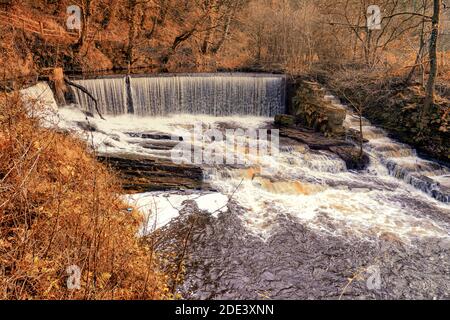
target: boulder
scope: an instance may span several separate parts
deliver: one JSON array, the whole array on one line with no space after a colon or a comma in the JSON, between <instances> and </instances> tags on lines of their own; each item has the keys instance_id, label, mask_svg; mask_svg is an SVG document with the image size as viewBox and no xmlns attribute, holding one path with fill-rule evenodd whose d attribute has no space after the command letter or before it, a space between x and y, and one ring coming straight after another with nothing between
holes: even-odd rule
<instances>
[{"instance_id":1,"label":"boulder","mask_svg":"<svg viewBox=\"0 0 450 320\"><path fill-rule=\"evenodd\" d=\"M365 152L361 156L361 152L359 148L355 146L333 146L328 149L338 155L341 159L345 161L348 170L364 170L368 165L370 161L369 157Z\"/></svg>"},{"instance_id":2,"label":"boulder","mask_svg":"<svg viewBox=\"0 0 450 320\"><path fill-rule=\"evenodd\" d=\"M323 134L314 131L310 129L300 128L280 128L279 134L283 137L287 137L292 139L303 143L307 145L314 150L328 150L332 147L341 146L345 146L349 147L354 145L353 144L342 139L336 139L324 136Z\"/></svg>"},{"instance_id":3,"label":"boulder","mask_svg":"<svg viewBox=\"0 0 450 320\"><path fill-rule=\"evenodd\" d=\"M346 164L347 169L352 170L362 170L367 167L370 161L369 156L365 153L361 156L359 147L353 143L342 138L334 138L326 137L324 134L303 128L280 128L280 136L292 139L303 143L313 150L326 150L334 153L340 157Z\"/></svg>"}]
</instances>

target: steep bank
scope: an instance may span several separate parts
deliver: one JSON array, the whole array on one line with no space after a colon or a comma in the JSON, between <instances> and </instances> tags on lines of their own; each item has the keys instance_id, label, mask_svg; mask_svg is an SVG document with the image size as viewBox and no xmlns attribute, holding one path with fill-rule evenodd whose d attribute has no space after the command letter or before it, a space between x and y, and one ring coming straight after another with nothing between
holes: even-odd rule
<instances>
[{"instance_id":1,"label":"steep bank","mask_svg":"<svg viewBox=\"0 0 450 320\"><path fill-rule=\"evenodd\" d=\"M88 30L82 42L77 35L66 28L67 8L74 4L69 1L53 1L13 2L0 8L2 15L0 22L0 48L2 52L1 63L6 66L1 78L15 79L21 76L35 75L44 69L59 66L73 72L93 72L110 70L145 69L152 72L159 71L186 72L215 71L221 69L232 69L240 67L249 59L245 46L247 39L235 28L236 8L230 8L233 12L226 11L221 17L224 21L208 27L208 22L199 4L186 2L181 11L179 1L168 0L159 5L147 1L135 4L136 8L129 8L132 2L106 1L101 0L91 4ZM210 37L205 39L206 49L201 43L203 37ZM226 5L219 10L228 10Z\"/></svg>"}]
</instances>

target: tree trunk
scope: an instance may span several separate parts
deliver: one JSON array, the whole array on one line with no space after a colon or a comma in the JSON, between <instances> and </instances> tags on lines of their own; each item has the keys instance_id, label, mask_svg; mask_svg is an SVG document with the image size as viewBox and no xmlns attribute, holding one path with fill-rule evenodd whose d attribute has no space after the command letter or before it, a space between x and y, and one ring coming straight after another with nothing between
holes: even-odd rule
<instances>
[{"instance_id":1,"label":"tree trunk","mask_svg":"<svg viewBox=\"0 0 450 320\"><path fill-rule=\"evenodd\" d=\"M430 114L431 109L435 99L435 86L436 78L438 71L437 49L437 45L439 34L439 25L441 5L441 0L434 0L434 5L432 21L432 29L430 41L429 49L430 71L426 89L426 96L422 113L421 120L421 129L424 129L428 122Z\"/></svg>"},{"instance_id":2,"label":"tree trunk","mask_svg":"<svg viewBox=\"0 0 450 320\"><path fill-rule=\"evenodd\" d=\"M221 48L225 42L228 36L229 35L231 22L233 18L234 14L233 12L230 12L227 16L222 32L221 37L217 44L216 44L212 50L212 51L215 55Z\"/></svg>"},{"instance_id":3,"label":"tree trunk","mask_svg":"<svg viewBox=\"0 0 450 320\"><path fill-rule=\"evenodd\" d=\"M87 41L89 32L89 28L91 13L91 0L85 0L84 2L83 0L82 13L82 21L81 34L76 46L81 49Z\"/></svg>"},{"instance_id":4,"label":"tree trunk","mask_svg":"<svg viewBox=\"0 0 450 320\"><path fill-rule=\"evenodd\" d=\"M134 54L133 56L134 50L134 45L136 30L136 18L135 20L137 1L135 0L128 0L128 15L129 13L128 20L129 27L128 34L128 44L126 54L127 63L128 67L128 72L130 73L131 68L133 64Z\"/></svg>"},{"instance_id":5,"label":"tree trunk","mask_svg":"<svg viewBox=\"0 0 450 320\"><path fill-rule=\"evenodd\" d=\"M208 52L210 42L211 38L212 31L213 21L212 17L209 17L208 26L208 28L205 35L203 39L203 42L201 48L201 53L203 54L207 54Z\"/></svg>"},{"instance_id":6,"label":"tree trunk","mask_svg":"<svg viewBox=\"0 0 450 320\"><path fill-rule=\"evenodd\" d=\"M425 44L425 17L423 17L422 19L420 37L419 44L419 48L415 61L414 65L408 75L405 81L405 85L409 85L413 77L418 66L422 65L423 61L424 50ZM423 10L422 14L425 16L426 14L427 1L423 0Z\"/></svg>"}]
</instances>

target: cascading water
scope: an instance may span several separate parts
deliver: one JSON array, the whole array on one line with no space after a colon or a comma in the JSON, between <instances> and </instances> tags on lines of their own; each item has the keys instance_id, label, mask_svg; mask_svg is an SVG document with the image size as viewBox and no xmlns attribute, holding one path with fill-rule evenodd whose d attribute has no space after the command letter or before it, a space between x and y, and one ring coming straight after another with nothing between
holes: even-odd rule
<instances>
[{"instance_id":1,"label":"cascading water","mask_svg":"<svg viewBox=\"0 0 450 320\"><path fill-rule=\"evenodd\" d=\"M54 97L53 92L47 82L40 82L35 85L25 89L21 90L21 94L26 102L27 103L38 104L36 107L43 109L47 107L54 111L58 110L58 107Z\"/></svg>"},{"instance_id":2,"label":"cascading water","mask_svg":"<svg viewBox=\"0 0 450 320\"><path fill-rule=\"evenodd\" d=\"M280 154L257 155L249 165L236 166L220 165L202 165L205 178L214 191L192 191L152 192L127 196L126 200L141 210L148 219L141 231L145 233L161 227L170 244L176 240L172 235L186 227L191 228L180 236L183 242L191 231L193 235L186 264L187 273L181 292L190 298L257 299L263 294L272 298L338 298L353 273L372 265L382 270L383 298L413 297L444 298L450 295L449 289L443 289L442 284L450 281L448 274L450 251L450 209L447 195L437 196L437 182L445 183L448 176L447 169L432 162L419 159L411 148L389 139L383 130L372 126L364 119L364 136L370 140L364 147L371 157L370 167L366 171L350 172L340 158L330 152L310 150L307 145L285 138L280 138ZM175 143L166 137L201 123L203 128L222 130L229 128L267 128L274 118L249 116L222 117L188 114L172 116L155 116L149 117L123 114L119 116L107 116L105 122L97 117L89 119L89 139L101 154L128 154L170 159L170 151L166 147ZM61 119L58 126L85 134L86 118L77 106L59 109ZM203 220L197 231L192 223L182 219L198 213L199 209ZM355 296L372 297L379 293L361 288L350 293ZM227 146L223 141L200 142L204 147L214 145L217 151ZM357 128L360 120L350 112L345 125ZM250 150L235 148L235 156L246 154ZM424 187L417 182L430 180L436 185ZM198 107L188 105L187 113Z\"/></svg>"},{"instance_id":3,"label":"cascading water","mask_svg":"<svg viewBox=\"0 0 450 320\"><path fill-rule=\"evenodd\" d=\"M403 180L440 201L446 203L450 202L450 170L447 168L435 162L425 160L418 157L416 151L407 145L395 141L389 138L387 133L381 129L373 126L367 119L362 118L363 130L363 137L369 141L365 146L365 151L371 155L372 161L372 166L376 171L383 172L387 169L390 175ZM347 117L344 124L349 128L360 131L360 118L347 108ZM327 95L326 99L337 105L342 106L339 100L331 95Z\"/></svg>"},{"instance_id":4,"label":"cascading water","mask_svg":"<svg viewBox=\"0 0 450 320\"><path fill-rule=\"evenodd\" d=\"M335 220L350 221L354 218L356 224L360 223L366 227L353 227L361 232L365 228L372 228L374 223L378 225L378 230L389 230L389 232L399 232L396 220L414 220L413 215L420 216L420 210L413 214L404 204L399 206L398 199L409 199L413 193L415 199L433 203L432 199L413 189L409 184L444 202L449 202L449 195L438 186L445 184L448 177L448 169L430 161L426 161L416 157L414 151L407 146L389 139L383 130L372 126L364 118L364 133L370 141L365 147L371 156L371 164L367 172L348 172L343 161L331 153L312 151L307 146L290 142L281 144L281 153L277 156L266 156L256 160L257 166L238 168L232 166L204 167L205 177L212 186L227 195L231 194L243 179L242 190L234 195L235 200L248 209L247 219L253 215L259 218L268 216L268 212L282 212L302 218L310 218L314 221L320 212L328 212ZM190 114L185 114L172 117L125 115L110 117L105 121L91 119L89 123L97 129L90 134L99 152L108 154L121 153L130 153L167 159L171 159L171 152L166 147L174 142L152 139L152 132L171 134L179 130L184 130L199 122L205 127L223 129L224 123L231 127L246 128L258 128L271 121L270 117L230 117L220 117ZM62 108L60 113L64 121L58 125L82 131L78 125L85 120L85 116L75 108ZM132 87L150 88L149 82L156 86L167 89L175 83L179 84L186 80L170 80L163 78L153 79L138 78L131 82ZM345 124L350 127L357 127L359 120L350 110ZM274 174L260 174L263 167L276 169ZM198 79L191 86L198 89L206 84ZM424 230L416 233L411 229L405 234L428 234ZM230 85L229 80L221 79L221 87ZM192 105L187 104L188 111L194 112ZM433 232L439 229L444 230L434 225ZM393 218L393 222L385 223Z\"/></svg>"},{"instance_id":5,"label":"cascading water","mask_svg":"<svg viewBox=\"0 0 450 320\"><path fill-rule=\"evenodd\" d=\"M161 77L147 78L131 78L131 88L135 113L143 116L148 115L161 115L185 113L194 114L208 114L217 116L238 115L272 116L284 112L283 76L241 76L215 75L203 76L194 76Z\"/></svg>"},{"instance_id":6,"label":"cascading water","mask_svg":"<svg viewBox=\"0 0 450 320\"><path fill-rule=\"evenodd\" d=\"M35 117L35 116L39 117L41 123L45 126L50 126L54 125L59 122L58 111L58 105L56 101L52 90L47 82L38 82L36 85L23 89L20 92L22 99L27 106L28 114L31 116Z\"/></svg>"},{"instance_id":7,"label":"cascading water","mask_svg":"<svg viewBox=\"0 0 450 320\"><path fill-rule=\"evenodd\" d=\"M103 114L119 115L128 113L132 109L134 114L141 116L163 116L173 114L204 114L218 116L240 115L271 116L285 112L285 76L277 75L231 74L197 74L188 75L148 77L112 78L89 80L78 80L77 83L87 88L99 101L100 109ZM93 102L82 92L75 89L76 102L86 110L94 112Z\"/></svg>"},{"instance_id":8,"label":"cascading water","mask_svg":"<svg viewBox=\"0 0 450 320\"><path fill-rule=\"evenodd\" d=\"M109 78L105 79L79 80L74 82L84 87L97 99L99 108L102 114L117 115L126 114L128 110L128 99L125 78ZM84 93L78 89L73 90L75 96L76 102L85 110L95 113L95 109L93 101Z\"/></svg>"},{"instance_id":9,"label":"cascading water","mask_svg":"<svg viewBox=\"0 0 450 320\"><path fill-rule=\"evenodd\" d=\"M423 215L423 210L441 212L444 216L450 214L449 207L436 201L403 181L391 176L385 166L374 161L368 170L363 172L349 172L344 162L334 154L328 152L310 150L307 146L288 139L281 139L279 155L267 155L253 159L253 165L235 166L222 165L218 166L203 165L205 180L212 188L225 195L231 196L245 213L241 215L244 224L249 230L265 239L272 235L278 215L286 215L322 232L326 232L337 235L353 234L363 238L390 233L406 240L424 237L446 237L450 231L450 227L445 223ZM231 128L258 128L266 126L272 119L262 117L220 117L185 115L170 117L139 118L127 116L110 117L105 121L94 119L89 120L98 130L90 133L99 152L103 154L118 154L129 153L159 158L170 159L171 155L170 151L159 147L162 143L169 144L170 140L153 139L153 132L172 134L190 127L197 123L202 123L202 127L223 130L224 123ZM159 217L163 216L168 198L150 193L133 197L138 207L156 205L150 212L158 212ZM84 120L84 115L75 109L62 109L60 112L68 128L81 130L78 124ZM216 144L216 150L226 149L225 142L216 141L207 145ZM246 150L235 150L237 156Z\"/></svg>"}]
</instances>

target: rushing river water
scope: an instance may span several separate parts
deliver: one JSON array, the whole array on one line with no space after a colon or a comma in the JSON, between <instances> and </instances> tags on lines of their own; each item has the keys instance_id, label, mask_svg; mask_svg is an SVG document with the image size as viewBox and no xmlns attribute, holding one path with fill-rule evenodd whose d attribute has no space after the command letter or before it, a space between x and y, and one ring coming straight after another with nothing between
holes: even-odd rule
<instances>
[{"instance_id":1,"label":"rushing river water","mask_svg":"<svg viewBox=\"0 0 450 320\"><path fill-rule=\"evenodd\" d=\"M286 138L280 139L280 154L259 156L248 166L203 165L204 178L216 192L162 192L133 195L126 198L147 215L149 223L143 228L144 234L158 228L174 239L185 234L188 216L198 215L188 256L186 280L179 290L186 298L335 298L340 296L354 298L450 298L450 230L449 170L436 163L420 159L410 147L389 139L384 131L373 126L364 118L364 136L370 141L363 146L371 160L368 169L359 172L348 171L344 162L331 152L309 150L308 146ZM175 134L196 124L222 131L228 128L268 128L274 122L270 116L282 109L279 90L271 89L276 96L265 100L263 96L271 96L267 90L269 80L258 77L253 84L245 84L246 88L253 88L253 94L244 98L231 96L214 100L216 104L226 98L235 101L233 114L243 110L241 115L226 115L232 104L223 109L214 104L212 115L194 114L205 110L206 106L196 109L191 93L188 111L198 111L185 114L149 117L152 98L150 91L134 89L133 98L140 111L133 115L115 111L127 109L119 103L115 106L103 105L103 110L112 110L106 121L97 118L88 120L76 105L58 110L58 126L76 132L90 140L101 154L129 153L171 159L170 150L150 147L161 144L161 140L152 139L151 133ZM365 281L374 267L382 279L380 288L370 288ZM266 100L264 116L249 116L253 111L245 106L262 103ZM359 119L349 111L345 125L350 128L359 128ZM102 101L112 103L121 96L104 91ZM166 108L164 112L184 107L179 104L164 106L160 100L157 108ZM221 79L225 84L213 81L208 84L209 91L215 86L229 87L228 80ZM170 88L180 87L176 80L160 79ZM161 86L151 79L137 79L135 83L148 82L150 87ZM206 84L197 79L190 86L194 91ZM353 285L344 290L349 278L356 276ZM111 86L118 88L122 86L113 80ZM329 100L339 103L333 96L327 96ZM236 153L246 152L237 148ZM87 134L86 127L92 128Z\"/></svg>"}]
</instances>

